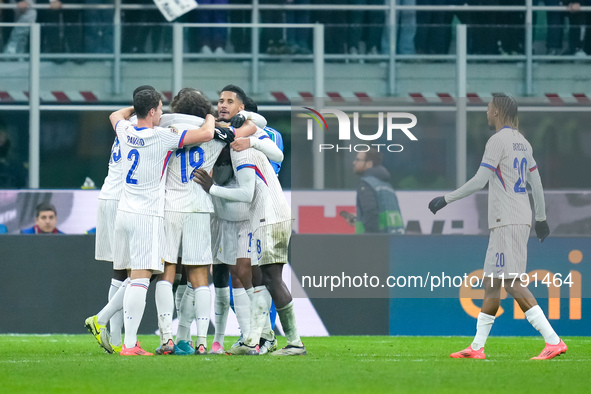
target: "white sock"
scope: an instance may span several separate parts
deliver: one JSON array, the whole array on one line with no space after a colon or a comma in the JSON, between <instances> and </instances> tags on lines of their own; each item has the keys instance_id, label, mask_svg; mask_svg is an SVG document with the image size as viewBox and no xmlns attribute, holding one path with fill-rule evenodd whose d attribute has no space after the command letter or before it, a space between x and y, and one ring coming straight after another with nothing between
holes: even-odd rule
<instances>
[{"instance_id":1,"label":"white sock","mask_svg":"<svg viewBox=\"0 0 591 394\"><path fill-rule=\"evenodd\" d=\"M252 301L252 299L254 295L255 288L253 287L250 288L245 290L246 293L251 301Z\"/></svg>"},{"instance_id":2,"label":"white sock","mask_svg":"<svg viewBox=\"0 0 591 394\"><path fill-rule=\"evenodd\" d=\"M268 340L272 341L275 337L274 332L271 326L270 315L270 310L272 303L272 299L271 295L267 289L262 292L266 304L267 316L264 322L263 328L261 333L261 337Z\"/></svg>"},{"instance_id":3,"label":"white sock","mask_svg":"<svg viewBox=\"0 0 591 394\"><path fill-rule=\"evenodd\" d=\"M187 285L179 285L176 290L175 295L175 308L177 316L177 318L179 318L181 305L182 299L185 292L187 288Z\"/></svg>"},{"instance_id":4,"label":"white sock","mask_svg":"<svg viewBox=\"0 0 591 394\"><path fill-rule=\"evenodd\" d=\"M172 339L172 317L174 310L174 300L172 288L172 284L164 279L157 282L155 292L155 300L157 311L159 330L160 328L160 343L162 344L166 343L170 339Z\"/></svg>"},{"instance_id":5,"label":"white sock","mask_svg":"<svg viewBox=\"0 0 591 394\"><path fill-rule=\"evenodd\" d=\"M556 345L560 343L560 339L557 335L547 319L538 304L525 312L525 316L532 326L541 333L546 343L552 345Z\"/></svg>"},{"instance_id":6,"label":"white sock","mask_svg":"<svg viewBox=\"0 0 591 394\"><path fill-rule=\"evenodd\" d=\"M251 309L250 328L248 336L245 342L246 345L251 346L255 346L259 344L262 330L265 323L265 319L269 320L269 308L267 308L266 296L263 292L268 292L265 286L256 286L254 290L253 296L251 300Z\"/></svg>"},{"instance_id":7,"label":"white sock","mask_svg":"<svg viewBox=\"0 0 591 394\"><path fill-rule=\"evenodd\" d=\"M109 322L110 328L110 340L112 345L120 346L122 342L123 317L122 308L112 316ZM111 279L111 286L110 286L108 299L111 300L122 286L124 282L116 279Z\"/></svg>"},{"instance_id":8,"label":"white sock","mask_svg":"<svg viewBox=\"0 0 591 394\"><path fill-rule=\"evenodd\" d=\"M187 341L187 342L191 341L190 328L195 318L194 293L192 286L187 283L187 287L182 298L178 312L179 323L176 340L177 345L181 340Z\"/></svg>"},{"instance_id":9,"label":"white sock","mask_svg":"<svg viewBox=\"0 0 591 394\"><path fill-rule=\"evenodd\" d=\"M475 337L471 346L473 350L478 350L484 347L490 332L495 319L495 316L494 316L480 312L477 319L477 329Z\"/></svg>"},{"instance_id":10,"label":"white sock","mask_svg":"<svg viewBox=\"0 0 591 394\"><path fill-rule=\"evenodd\" d=\"M97 315L97 320L100 325L106 325L109 321L117 312L123 308L124 296L128 285L130 280L128 277L122 284L121 286L101 311Z\"/></svg>"},{"instance_id":11,"label":"white sock","mask_svg":"<svg viewBox=\"0 0 591 394\"><path fill-rule=\"evenodd\" d=\"M196 348L200 345L204 345L207 349L207 335L209 324L211 309L211 294L209 286L200 286L194 290L195 304L195 314L197 322L197 335Z\"/></svg>"},{"instance_id":12,"label":"white sock","mask_svg":"<svg viewBox=\"0 0 591 394\"><path fill-rule=\"evenodd\" d=\"M293 307L293 299L284 307L280 309L277 309L277 313L279 316L287 341L287 345L297 346L299 347L303 346L297 328L294 310Z\"/></svg>"},{"instance_id":13,"label":"white sock","mask_svg":"<svg viewBox=\"0 0 591 394\"><path fill-rule=\"evenodd\" d=\"M126 291L123 308L124 312L125 341L124 342L126 348L132 348L136 346L137 340L137 332L143 316L146 302L146 296L150 282L148 278L132 279Z\"/></svg>"},{"instance_id":14,"label":"white sock","mask_svg":"<svg viewBox=\"0 0 591 394\"><path fill-rule=\"evenodd\" d=\"M250 328L250 306L251 302L250 298L244 288L233 288L234 309L239 326L242 333L243 338L249 337L248 336ZM248 290L253 290L252 288Z\"/></svg>"},{"instance_id":15,"label":"white sock","mask_svg":"<svg viewBox=\"0 0 591 394\"><path fill-rule=\"evenodd\" d=\"M215 287L215 300L214 304L215 322L215 331L214 342L219 342L223 347L224 341L225 331L226 327L230 303L230 291L229 287L219 288Z\"/></svg>"}]
</instances>

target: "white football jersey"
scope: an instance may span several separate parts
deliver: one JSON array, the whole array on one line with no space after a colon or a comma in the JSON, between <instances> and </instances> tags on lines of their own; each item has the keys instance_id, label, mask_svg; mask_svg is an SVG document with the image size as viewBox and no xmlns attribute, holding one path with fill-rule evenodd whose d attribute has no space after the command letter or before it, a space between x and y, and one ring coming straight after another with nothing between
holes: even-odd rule
<instances>
[{"instance_id":1,"label":"white football jersey","mask_svg":"<svg viewBox=\"0 0 591 394\"><path fill-rule=\"evenodd\" d=\"M210 195L204 191L200 185L193 181L193 170L201 168L209 173L226 143L216 140L212 140L207 142L184 147L173 152L169 160L165 188L165 211L184 212L196 212L209 213L213 212L213 205ZM202 127L204 119L196 116L181 114L167 114L162 117L161 126L173 127L179 130L187 130Z\"/></svg>"},{"instance_id":2,"label":"white football jersey","mask_svg":"<svg viewBox=\"0 0 591 394\"><path fill-rule=\"evenodd\" d=\"M250 215L249 215L251 203L238 202L215 196L211 196L214 206L215 215L224 220L235 222L249 220ZM238 185L236 178L234 177L223 187L237 187Z\"/></svg>"},{"instance_id":3,"label":"white football jersey","mask_svg":"<svg viewBox=\"0 0 591 394\"><path fill-rule=\"evenodd\" d=\"M104 181L99 194L99 199L108 200L119 200L123 189L123 180L124 182L122 159L120 145L118 138L116 136L111 151L107 176Z\"/></svg>"},{"instance_id":4,"label":"white football jersey","mask_svg":"<svg viewBox=\"0 0 591 394\"><path fill-rule=\"evenodd\" d=\"M532 217L531 205L526 188L529 173L538 169L534 159L531 145L519 131L508 127L504 127L493 135L487 142L481 165L494 171L489 181L488 212L489 229L510 224L522 224L531 225Z\"/></svg>"},{"instance_id":5,"label":"white football jersey","mask_svg":"<svg viewBox=\"0 0 591 394\"><path fill-rule=\"evenodd\" d=\"M124 186L118 208L120 210L139 214L163 216L164 210L164 186L166 165L173 149L182 148L186 130L159 127L149 128L138 128L128 121L123 120L118 122L115 129L120 142L123 165Z\"/></svg>"},{"instance_id":6,"label":"white football jersey","mask_svg":"<svg viewBox=\"0 0 591 394\"><path fill-rule=\"evenodd\" d=\"M287 220L291 220L291 211L283 192L281 186L273 168L266 156L261 152L252 148L239 152L231 150L232 164L235 172L242 171L249 169L254 169L256 175L254 196L250 208L250 218L253 233L260 226L281 222ZM263 131L259 130L252 136L259 137L267 134Z\"/></svg>"}]
</instances>

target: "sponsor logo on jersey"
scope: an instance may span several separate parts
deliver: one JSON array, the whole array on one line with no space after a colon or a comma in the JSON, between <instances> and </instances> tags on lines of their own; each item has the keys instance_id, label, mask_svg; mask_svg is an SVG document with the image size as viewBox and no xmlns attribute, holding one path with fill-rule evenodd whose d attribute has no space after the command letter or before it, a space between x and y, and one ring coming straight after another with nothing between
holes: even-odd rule
<instances>
[{"instance_id":1,"label":"sponsor logo on jersey","mask_svg":"<svg viewBox=\"0 0 591 394\"><path fill-rule=\"evenodd\" d=\"M172 126L168 126L169 130L174 133L178 135L180 134L180 132L176 127Z\"/></svg>"}]
</instances>

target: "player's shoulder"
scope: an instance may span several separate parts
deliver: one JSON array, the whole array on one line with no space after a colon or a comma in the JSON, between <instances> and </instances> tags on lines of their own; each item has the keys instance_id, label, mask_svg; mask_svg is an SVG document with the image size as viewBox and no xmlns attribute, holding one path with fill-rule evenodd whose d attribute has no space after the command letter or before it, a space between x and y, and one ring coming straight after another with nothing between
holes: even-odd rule
<instances>
[{"instance_id":1,"label":"player's shoulder","mask_svg":"<svg viewBox=\"0 0 591 394\"><path fill-rule=\"evenodd\" d=\"M269 126L266 126L263 130L269 134L277 135L277 136L281 137L281 133L277 130Z\"/></svg>"},{"instance_id":2,"label":"player's shoulder","mask_svg":"<svg viewBox=\"0 0 591 394\"><path fill-rule=\"evenodd\" d=\"M269 138L269 136L265 129L261 129L257 125L256 130L252 135L252 137L259 138L257 139Z\"/></svg>"},{"instance_id":3,"label":"player's shoulder","mask_svg":"<svg viewBox=\"0 0 591 394\"><path fill-rule=\"evenodd\" d=\"M180 136L186 128L180 128L176 126L171 125L166 127L159 125L160 126L155 126L153 129L155 134L159 135L170 136Z\"/></svg>"},{"instance_id":4,"label":"player's shoulder","mask_svg":"<svg viewBox=\"0 0 591 394\"><path fill-rule=\"evenodd\" d=\"M177 124L182 124L187 126L187 128L191 128L198 127L202 125L204 121L204 119L200 117L186 114L173 113L171 114L163 114L161 118L160 125L165 127L170 125L177 126Z\"/></svg>"},{"instance_id":5,"label":"player's shoulder","mask_svg":"<svg viewBox=\"0 0 591 394\"><path fill-rule=\"evenodd\" d=\"M126 129L134 125L130 120L125 119L121 119L116 123L115 128L117 130L121 130Z\"/></svg>"}]
</instances>

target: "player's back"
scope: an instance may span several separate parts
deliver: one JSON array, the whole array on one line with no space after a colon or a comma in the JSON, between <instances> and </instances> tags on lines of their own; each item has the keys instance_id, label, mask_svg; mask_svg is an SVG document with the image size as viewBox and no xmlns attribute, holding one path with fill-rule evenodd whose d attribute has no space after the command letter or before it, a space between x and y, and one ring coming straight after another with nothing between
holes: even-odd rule
<instances>
[{"instance_id":1,"label":"player's back","mask_svg":"<svg viewBox=\"0 0 591 394\"><path fill-rule=\"evenodd\" d=\"M266 156L261 152L252 148L239 152L231 151L233 165L236 172L245 167L249 167L255 170L255 189L250 211L253 231L261 225L271 224L280 222L291 219L291 212L282 190L281 186L273 168Z\"/></svg>"},{"instance_id":2,"label":"player's back","mask_svg":"<svg viewBox=\"0 0 591 394\"><path fill-rule=\"evenodd\" d=\"M492 168L496 162L495 174L489 183L489 228L512 224L531 224L532 218L531 208L526 188L528 174L537 168L534 158L531 145L519 131L506 126L493 135L488 141L483 162Z\"/></svg>"},{"instance_id":3,"label":"player's back","mask_svg":"<svg viewBox=\"0 0 591 394\"><path fill-rule=\"evenodd\" d=\"M164 174L165 166L172 149L182 145L183 134L176 129L158 127L150 128L145 127L139 128L127 121L121 121L117 123L116 129L120 142L125 182L118 209L124 211L142 214L163 216L164 198Z\"/></svg>"},{"instance_id":4,"label":"player's back","mask_svg":"<svg viewBox=\"0 0 591 394\"><path fill-rule=\"evenodd\" d=\"M192 181L194 169L202 169L209 173L224 146L224 142L212 140L204 143L187 146L176 150L172 153L167 166L165 207L165 211L186 212L213 212L211 197L205 192L201 186ZM161 124L182 131L201 127L205 119L195 116L182 114L167 114Z\"/></svg>"}]
</instances>

